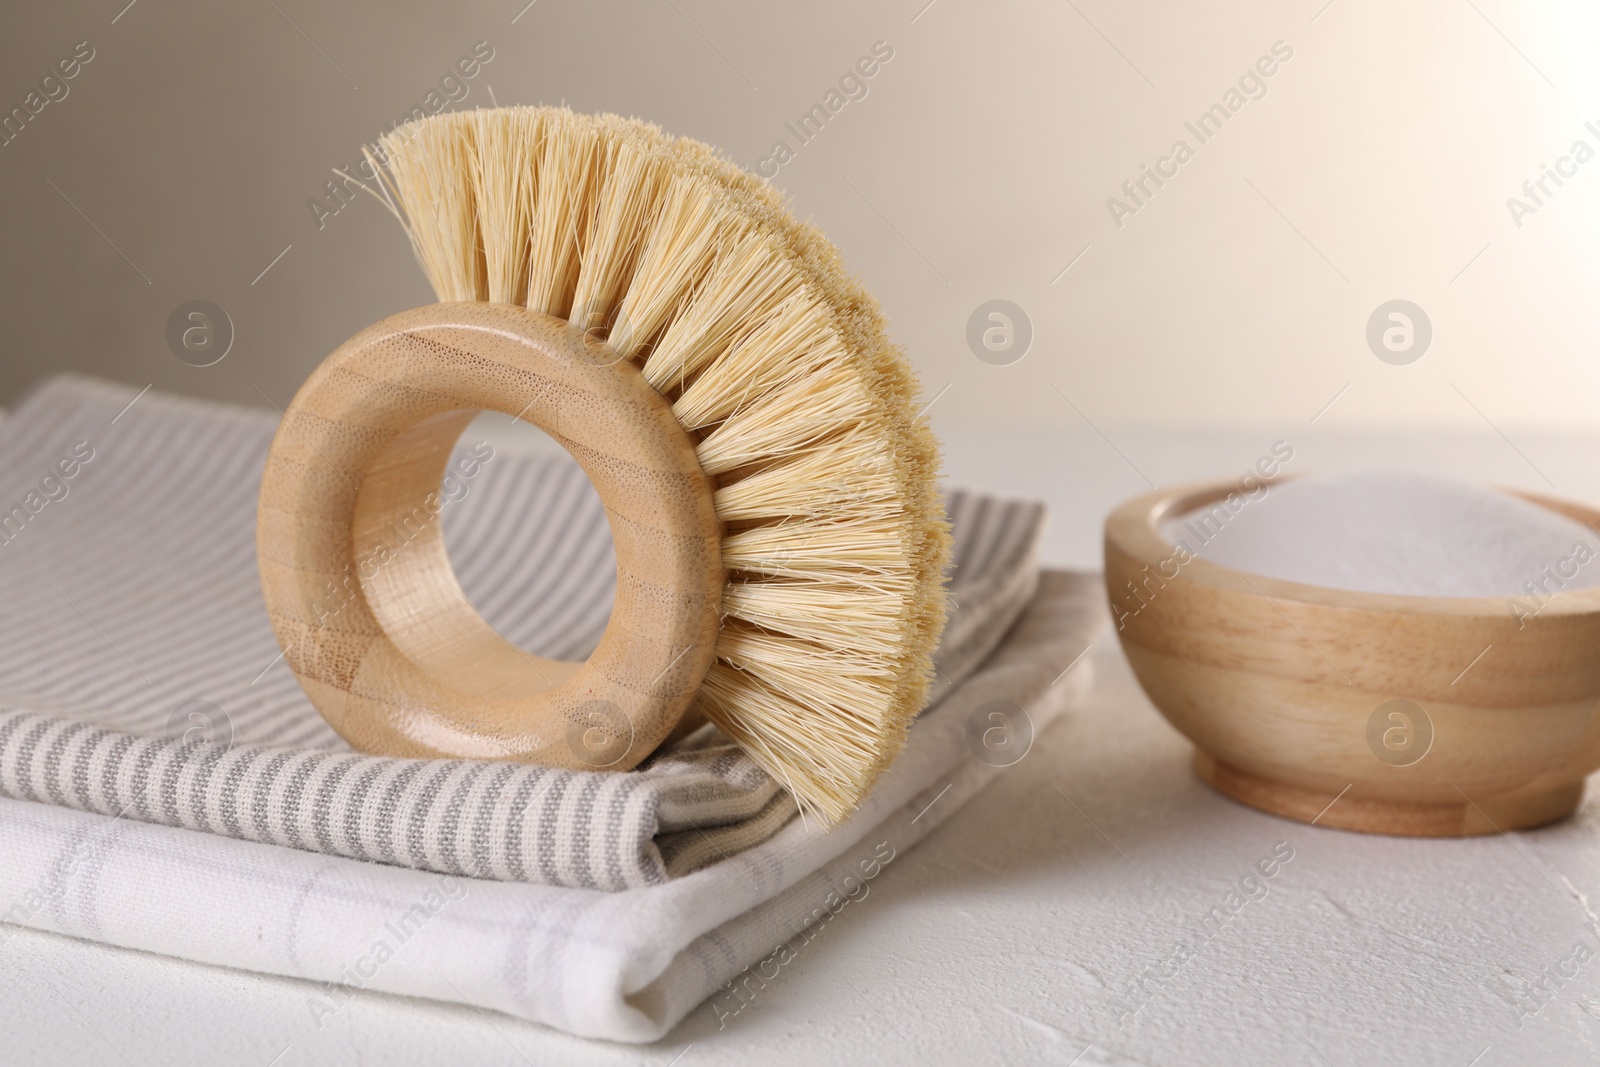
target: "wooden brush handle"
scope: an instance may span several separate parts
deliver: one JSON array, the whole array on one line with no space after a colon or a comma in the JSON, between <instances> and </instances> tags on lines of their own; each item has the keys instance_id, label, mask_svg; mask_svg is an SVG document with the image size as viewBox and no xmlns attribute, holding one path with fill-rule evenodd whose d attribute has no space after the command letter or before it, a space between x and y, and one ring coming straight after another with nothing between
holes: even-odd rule
<instances>
[{"instance_id":1,"label":"wooden brush handle","mask_svg":"<svg viewBox=\"0 0 1600 1067\"><path fill-rule=\"evenodd\" d=\"M691 439L633 364L553 317L502 303L449 303L416 308L377 323L345 343L317 369L295 396L273 440L262 482L256 539L263 591L274 631L302 688L332 726L359 751L389 755L521 760L574 768L630 769L657 747L689 707L713 659L724 577L711 483L699 466ZM606 510L617 556L617 592L612 614L597 650L582 664L544 659L517 649L486 622L465 598L448 559L439 521L441 481L460 432L484 408L524 417L561 443L588 474Z\"/></svg>"}]
</instances>

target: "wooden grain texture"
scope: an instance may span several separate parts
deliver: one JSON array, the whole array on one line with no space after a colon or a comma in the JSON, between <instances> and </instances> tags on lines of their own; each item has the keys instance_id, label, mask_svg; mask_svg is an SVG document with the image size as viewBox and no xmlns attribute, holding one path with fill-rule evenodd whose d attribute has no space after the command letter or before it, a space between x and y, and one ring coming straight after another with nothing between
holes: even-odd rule
<instances>
[{"instance_id":1,"label":"wooden grain texture","mask_svg":"<svg viewBox=\"0 0 1600 1067\"><path fill-rule=\"evenodd\" d=\"M1106 583L1123 647L1145 692L1171 723L1197 745L1196 772L1218 790L1257 808L1320 825L1389 834L1459 836L1537 825L1568 815L1582 796L1583 779L1600 765L1600 588L1553 592L1535 616L1519 619L1507 597L1417 597L1336 590L1253 575L1192 557L1184 562L1159 531L1168 518L1226 501L1239 487L1226 483L1156 491L1128 502L1110 515L1105 528ZM1529 499L1599 528L1600 512L1529 495ZM1384 730L1400 741L1421 737L1431 725L1431 744L1399 754L1385 749ZM1397 704L1379 712L1390 701L1410 701L1422 717Z\"/></svg>"},{"instance_id":2,"label":"wooden grain texture","mask_svg":"<svg viewBox=\"0 0 1600 1067\"><path fill-rule=\"evenodd\" d=\"M661 743L690 706L714 657L724 575L711 484L696 460L693 442L635 366L550 316L513 305L449 302L406 311L365 329L330 356L297 392L272 443L262 483L258 521L258 558L266 603L285 658L311 700L339 733L360 751L389 755L514 759L575 768L631 769ZM468 602L448 561L439 520L441 480L456 440L473 416L485 408L523 417L561 443L585 470L607 512L617 559L617 590L611 618L597 649L582 665L545 659L511 646Z\"/></svg>"}]
</instances>

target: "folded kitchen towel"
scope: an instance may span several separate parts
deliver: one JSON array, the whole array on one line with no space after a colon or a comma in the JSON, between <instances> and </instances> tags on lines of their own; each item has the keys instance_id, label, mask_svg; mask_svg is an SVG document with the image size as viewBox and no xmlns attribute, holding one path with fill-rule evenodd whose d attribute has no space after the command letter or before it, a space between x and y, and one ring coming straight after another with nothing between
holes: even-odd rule
<instances>
[{"instance_id":1,"label":"folded kitchen towel","mask_svg":"<svg viewBox=\"0 0 1600 1067\"><path fill-rule=\"evenodd\" d=\"M255 586L252 537L255 483L273 421L270 415L161 397L79 379L48 384L0 426L0 510L0 575L0 708L0 885L0 921L218 964L308 979L305 1040L359 988L433 997L507 1012L581 1035L641 1042L659 1037L702 1001L720 1017L739 1011L743 994L869 890L869 883L1006 766L1089 682L1082 653L1105 622L1098 578L1033 569L1039 510L955 494L956 593L935 701L912 728L909 746L857 812L830 832L786 814L780 791L707 728L636 774L578 774L465 762L374 760L349 753L304 701L276 654ZM466 587L519 644L562 656L585 655L603 626L611 581L580 480L560 466L506 454L491 461L446 516L446 536Z\"/></svg>"},{"instance_id":2,"label":"folded kitchen towel","mask_svg":"<svg viewBox=\"0 0 1600 1067\"><path fill-rule=\"evenodd\" d=\"M319 1026L345 1006L353 988L402 993L496 1009L583 1036L635 1041L656 1040L699 1004L725 1022L799 954L826 950L808 943L847 907L861 907L875 877L892 877L900 856L1025 751L1002 751L1042 729L1085 689L1090 664L1079 656L1105 624L1099 576L1045 571L1023 616L977 670L942 696L913 726L909 746L855 813L829 832L795 818L767 840L677 879L618 892L458 878L37 803L0 800L0 920L216 964L308 979L304 1023L283 1040L311 1044Z\"/></svg>"},{"instance_id":3,"label":"folded kitchen towel","mask_svg":"<svg viewBox=\"0 0 1600 1067\"><path fill-rule=\"evenodd\" d=\"M391 759L354 754L327 726L284 665L261 600L253 545L258 479L277 419L272 411L198 402L67 376L47 382L0 425L0 601L10 609L0 615L0 795L121 818L445 874L613 891L661 884L772 838L797 814L790 795L713 727L702 728L631 773L575 771L480 761ZM445 538L465 589L511 641L547 656L580 660L594 648L608 619L616 579L605 515L581 470L567 455L520 453L477 446L473 475L445 487ZM954 690L996 646L1034 594L1041 506L957 492L949 500L954 538L950 620L938 656L935 701Z\"/></svg>"}]
</instances>

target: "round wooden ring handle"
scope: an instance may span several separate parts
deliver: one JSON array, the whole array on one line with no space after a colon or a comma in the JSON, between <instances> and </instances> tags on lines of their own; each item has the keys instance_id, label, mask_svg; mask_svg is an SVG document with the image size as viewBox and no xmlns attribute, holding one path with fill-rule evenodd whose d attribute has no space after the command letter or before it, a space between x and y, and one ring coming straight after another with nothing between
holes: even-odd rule
<instances>
[{"instance_id":1,"label":"round wooden ring handle","mask_svg":"<svg viewBox=\"0 0 1600 1067\"><path fill-rule=\"evenodd\" d=\"M710 480L699 467L692 440L632 363L553 317L508 304L451 303L416 308L373 325L344 344L317 369L295 396L273 440L262 481L256 540L263 591L276 636L303 690L333 727L358 750L385 755L513 759L576 768L631 769L661 742L690 705L713 659L724 576ZM525 417L561 443L588 474L607 512L617 560L617 592L610 621L596 651L582 664L545 659L517 649L488 624L465 598L449 562L440 528L441 482L461 430L483 408Z\"/></svg>"}]
</instances>

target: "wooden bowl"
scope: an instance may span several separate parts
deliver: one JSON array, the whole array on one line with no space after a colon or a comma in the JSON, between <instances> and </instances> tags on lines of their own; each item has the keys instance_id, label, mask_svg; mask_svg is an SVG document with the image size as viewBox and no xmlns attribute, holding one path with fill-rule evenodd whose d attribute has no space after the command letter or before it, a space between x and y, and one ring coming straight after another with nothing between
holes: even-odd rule
<instances>
[{"instance_id":1,"label":"wooden bowl","mask_svg":"<svg viewBox=\"0 0 1600 1067\"><path fill-rule=\"evenodd\" d=\"M1600 766L1600 588L1570 589L1539 598L1486 597L1431 597L1352 592L1254 575L1199 559L1160 532L1166 521L1205 509L1215 529L1249 506L1247 487L1231 482L1159 490L1128 502L1110 514L1105 529L1106 585L1121 644L1144 691L1167 719L1195 744L1195 772L1216 790L1253 807L1300 821L1367 832L1421 836L1463 836L1537 826L1569 815L1581 799L1585 777ZM1517 495L1600 530L1600 511L1529 494Z\"/></svg>"}]
</instances>

